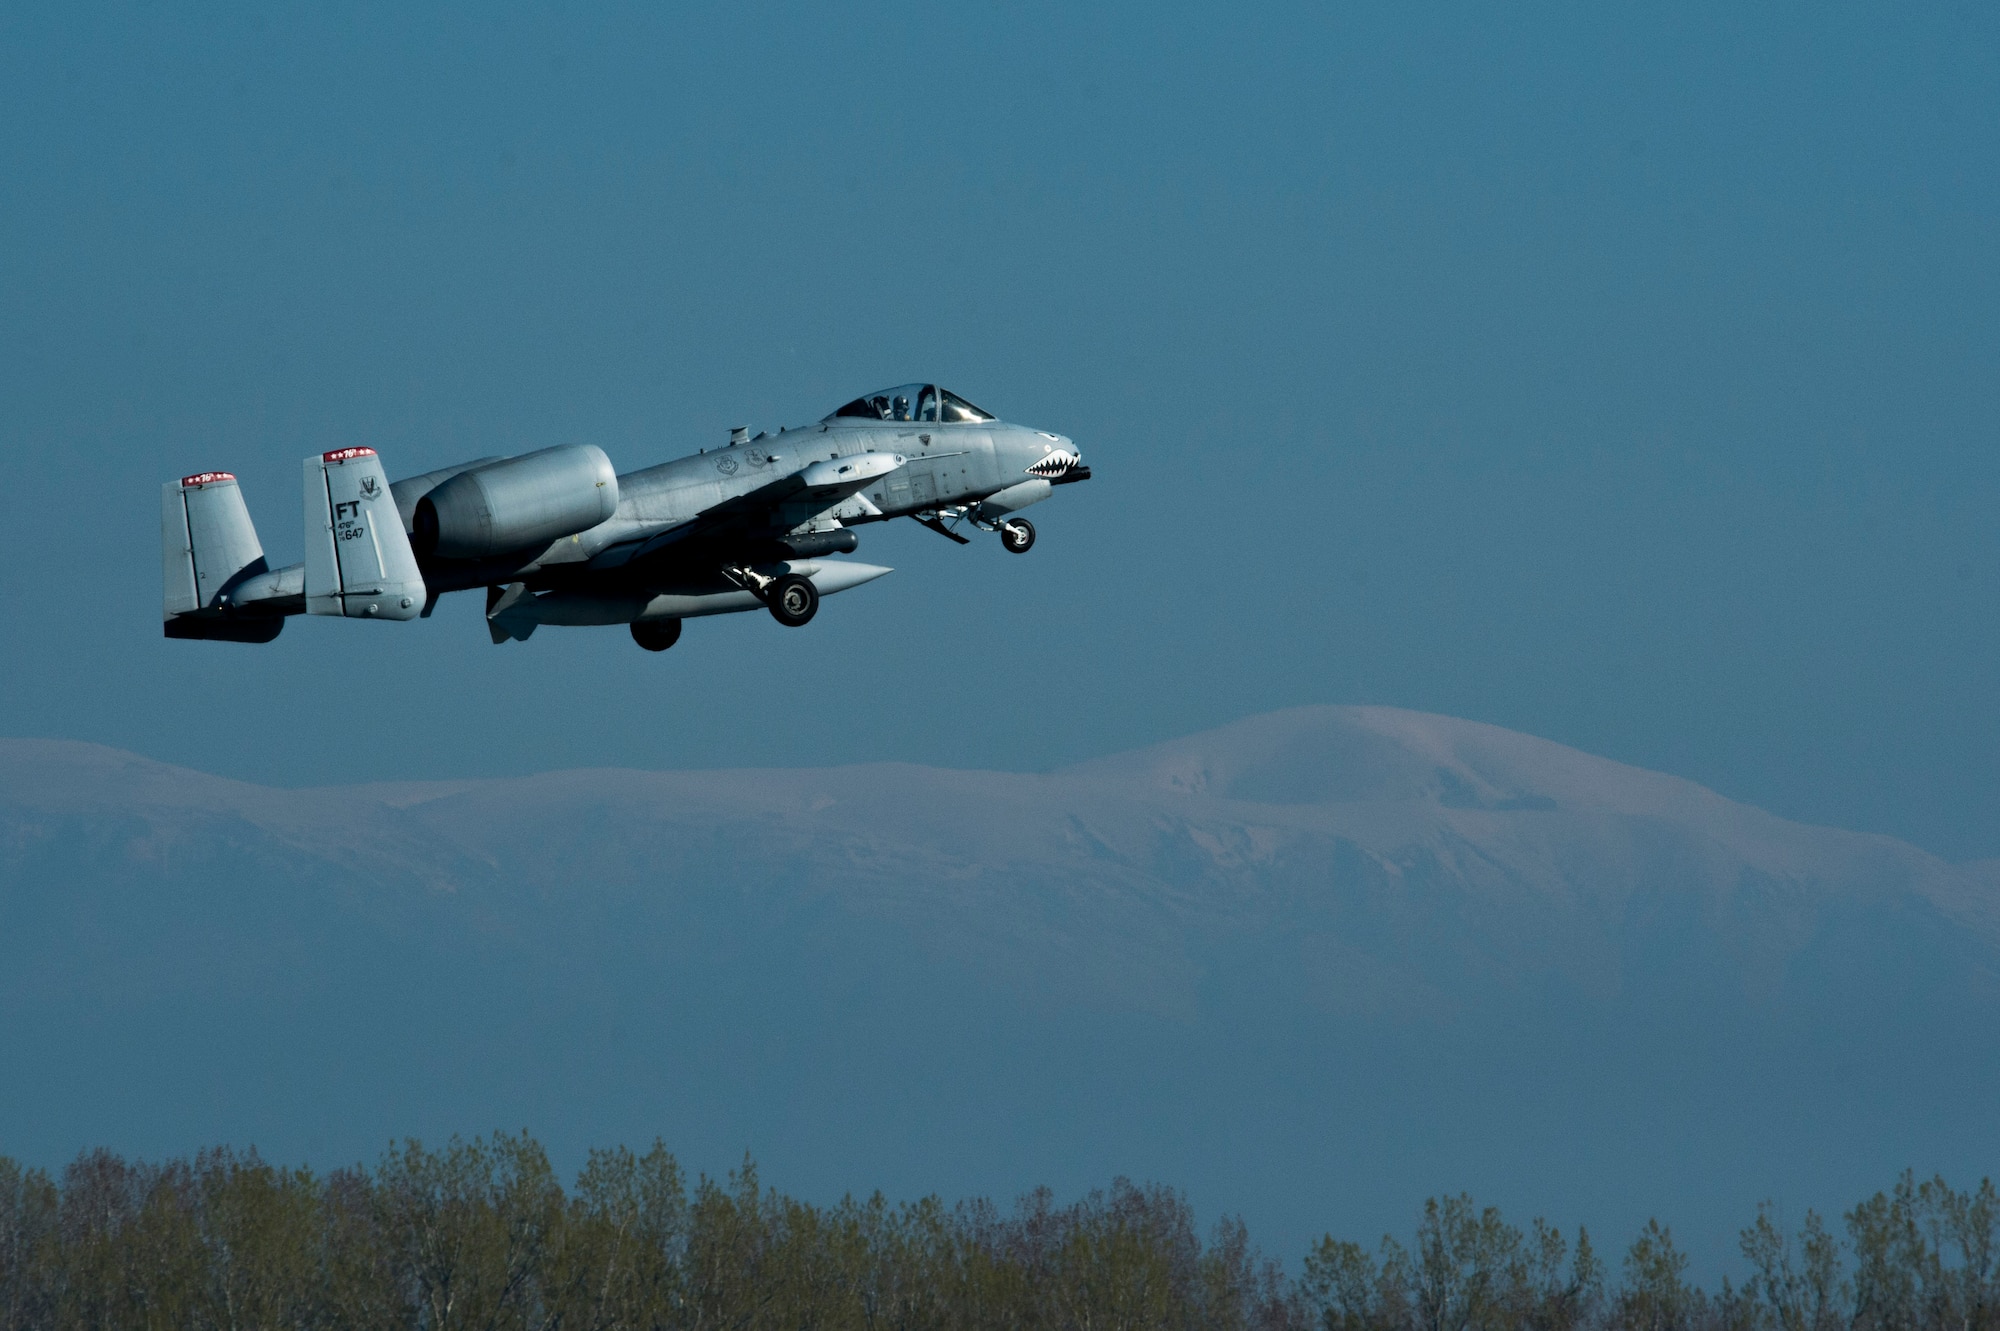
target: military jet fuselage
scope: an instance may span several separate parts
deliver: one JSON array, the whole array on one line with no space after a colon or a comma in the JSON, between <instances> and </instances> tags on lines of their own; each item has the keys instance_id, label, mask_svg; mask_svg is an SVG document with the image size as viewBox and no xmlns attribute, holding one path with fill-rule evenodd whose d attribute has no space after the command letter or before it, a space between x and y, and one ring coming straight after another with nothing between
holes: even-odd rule
<instances>
[{"instance_id":1,"label":"military jet fuselage","mask_svg":"<svg viewBox=\"0 0 2000 1331\"><path fill-rule=\"evenodd\" d=\"M820 597L881 577L889 568L833 558L856 550L858 526L908 516L962 544L961 526L997 533L1005 549L1022 554L1035 543L1034 527L1017 512L1091 473L1066 437L1003 422L934 384L913 384L858 398L814 425L754 436L736 429L727 445L621 476L595 445L564 445L514 457L488 457L389 483L374 449L345 448L305 459L305 561L270 570L233 474L204 471L163 487L164 630L169 637L261 642L276 638L287 616L300 613L399 620L427 616L445 592L485 588L492 641L526 640L539 625L628 625L640 646L662 651L678 639L683 618L766 607L779 623L799 627L813 618Z\"/></svg>"}]
</instances>

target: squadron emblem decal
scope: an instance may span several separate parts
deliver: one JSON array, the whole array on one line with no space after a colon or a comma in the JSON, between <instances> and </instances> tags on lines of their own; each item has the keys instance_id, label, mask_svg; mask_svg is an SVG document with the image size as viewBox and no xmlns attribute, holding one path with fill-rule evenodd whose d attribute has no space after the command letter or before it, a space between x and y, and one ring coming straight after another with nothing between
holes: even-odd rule
<instances>
[{"instance_id":1,"label":"squadron emblem decal","mask_svg":"<svg viewBox=\"0 0 2000 1331\"><path fill-rule=\"evenodd\" d=\"M718 471L725 476L733 475L738 469L738 462L734 456L724 455L716 463Z\"/></svg>"}]
</instances>

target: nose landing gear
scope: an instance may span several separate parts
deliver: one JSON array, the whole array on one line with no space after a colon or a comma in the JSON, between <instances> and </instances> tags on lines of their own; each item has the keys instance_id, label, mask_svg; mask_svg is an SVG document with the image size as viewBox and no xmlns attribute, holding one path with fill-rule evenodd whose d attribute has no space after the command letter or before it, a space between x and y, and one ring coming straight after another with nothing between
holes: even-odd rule
<instances>
[{"instance_id":1,"label":"nose landing gear","mask_svg":"<svg viewBox=\"0 0 2000 1331\"><path fill-rule=\"evenodd\" d=\"M1017 554L1026 553L1034 544L1036 537L1034 525L1022 517L1005 518L985 514L982 504L954 506L911 514L919 523L960 544L969 544L968 538L959 534L952 527L964 520L979 530L999 532L1004 550Z\"/></svg>"}]
</instances>

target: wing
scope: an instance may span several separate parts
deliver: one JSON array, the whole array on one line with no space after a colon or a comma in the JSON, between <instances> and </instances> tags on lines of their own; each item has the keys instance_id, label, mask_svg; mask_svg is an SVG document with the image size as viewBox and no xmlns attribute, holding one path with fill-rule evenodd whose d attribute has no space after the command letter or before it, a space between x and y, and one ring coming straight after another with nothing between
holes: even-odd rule
<instances>
[{"instance_id":1,"label":"wing","mask_svg":"<svg viewBox=\"0 0 2000 1331\"><path fill-rule=\"evenodd\" d=\"M724 500L683 523L642 540L609 547L588 562L592 569L616 568L775 538L807 523L843 503L881 477L903 466L907 459L901 454L865 453L819 461L742 494Z\"/></svg>"}]
</instances>

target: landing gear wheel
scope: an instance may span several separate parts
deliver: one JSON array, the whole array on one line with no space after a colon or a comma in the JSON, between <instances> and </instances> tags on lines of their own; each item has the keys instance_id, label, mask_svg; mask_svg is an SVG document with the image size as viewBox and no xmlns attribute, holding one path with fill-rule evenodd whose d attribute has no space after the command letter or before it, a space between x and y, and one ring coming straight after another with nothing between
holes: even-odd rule
<instances>
[{"instance_id":1,"label":"landing gear wheel","mask_svg":"<svg viewBox=\"0 0 2000 1331\"><path fill-rule=\"evenodd\" d=\"M631 635L639 646L651 652L659 652L667 650L677 642L682 633L682 621L677 618L633 622L630 626Z\"/></svg>"},{"instance_id":2,"label":"landing gear wheel","mask_svg":"<svg viewBox=\"0 0 2000 1331\"><path fill-rule=\"evenodd\" d=\"M789 627L802 627L814 617L819 603L819 594L814 584L804 577L792 573L776 578L766 591L765 598L771 614L779 623Z\"/></svg>"},{"instance_id":3,"label":"landing gear wheel","mask_svg":"<svg viewBox=\"0 0 2000 1331\"><path fill-rule=\"evenodd\" d=\"M1009 553L1024 554L1035 544L1036 532L1032 524L1026 520L1017 518L1006 521L1001 525L1000 534L1003 546Z\"/></svg>"}]
</instances>

